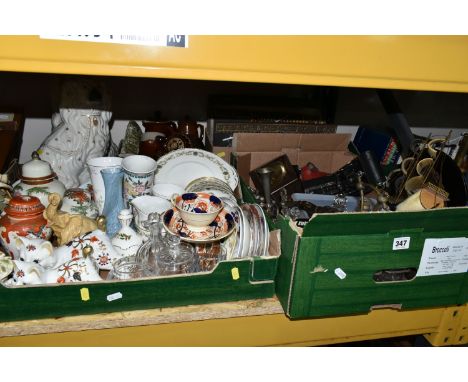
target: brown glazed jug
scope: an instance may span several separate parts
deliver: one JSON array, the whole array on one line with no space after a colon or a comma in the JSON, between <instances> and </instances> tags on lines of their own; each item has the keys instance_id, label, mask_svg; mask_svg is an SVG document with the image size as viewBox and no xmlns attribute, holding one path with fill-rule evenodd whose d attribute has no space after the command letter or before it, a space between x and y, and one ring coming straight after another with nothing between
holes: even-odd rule
<instances>
[{"instance_id":1,"label":"brown glazed jug","mask_svg":"<svg viewBox=\"0 0 468 382\"><path fill-rule=\"evenodd\" d=\"M151 132L160 133L167 137L168 137L174 133L177 132L177 124L172 121L142 121L142 123L145 128L145 132Z\"/></svg>"},{"instance_id":2,"label":"brown glazed jug","mask_svg":"<svg viewBox=\"0 0 468 382\"><path fill-rule=\"evenodd\" d=\"M199 140L203 142L204 134L204 129L203 125L199 124L195 121L191 121L191 120L186 119L182 121L178 121L178 127L177 129L179 133L187 136L193 140Z\"/></svg>"},{"instance_id":3,"label":"brown glazed jug","mask_svg":"<svg viewBox=\"0 0 468 382\"><path fill-rule=\"evenodd\" d=\"M177 132L177 125L172 121L142 121L142 123L145 128L145 132L141 139L139 147L139 154L148 156L156 160L166 153L166 143L168 138Z\"/></svg>"}]
</instances>

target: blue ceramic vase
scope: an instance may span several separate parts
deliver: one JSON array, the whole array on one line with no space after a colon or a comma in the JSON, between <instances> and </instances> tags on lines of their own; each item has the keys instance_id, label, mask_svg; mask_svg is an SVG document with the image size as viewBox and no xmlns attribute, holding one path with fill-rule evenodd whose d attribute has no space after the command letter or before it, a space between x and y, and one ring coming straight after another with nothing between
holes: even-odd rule
<instances>
[{"instance_id":1,"label":"blue ceramic vase","mask_svg":"<svg viewBox=\"0 0 468 382\"><path fill-rule=\"evenodd\" d=\"M124 173L121 167L116 168L110 168L102 169L101 172L105 188L105 202L102 214L106 217L106 233L111 238L120 230L121 226L118 217L121 210L125 208L123 196L123 179Z\"/></svg>"}]
</instances>

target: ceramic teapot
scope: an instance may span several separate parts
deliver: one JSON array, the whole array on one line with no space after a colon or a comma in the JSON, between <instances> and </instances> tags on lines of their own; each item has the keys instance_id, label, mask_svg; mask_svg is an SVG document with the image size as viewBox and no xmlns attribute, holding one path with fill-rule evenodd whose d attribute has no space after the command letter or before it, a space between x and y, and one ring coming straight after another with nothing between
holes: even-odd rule
<instances>
[{"instance_id":1,"label":"ceramic teapot","mask_svg":"<svg viewBox=\"0 0 468 382\"><path fill-rule=\"evenodd\" d=\"M19 176L20 180L13 188L14 194L17 194L37 197L44 206L47 207L49 203L48 197L52 193L58 193L62 197L64 196L65 190L64 184L58 180L49 163L40 159L39 155L35 150L32 154L32 160L23 165L21 175Z\"/></svg>"}]
</instances>

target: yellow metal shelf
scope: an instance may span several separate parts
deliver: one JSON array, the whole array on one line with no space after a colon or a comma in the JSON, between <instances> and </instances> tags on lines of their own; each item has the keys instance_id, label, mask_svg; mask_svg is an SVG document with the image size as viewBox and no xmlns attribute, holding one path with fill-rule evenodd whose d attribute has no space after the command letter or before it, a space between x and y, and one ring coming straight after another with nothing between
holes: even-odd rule
<instances>
[{"instance_id":1,"label":"yellow metal shelf","mask_svg":"<svg viewBox=\"0 0 468 382\"><path fill-rule=\"evenodd\" d=\"M37 36L0 36L0 71L187 79L359 87L458 92L468 92L468 36L189 36L189 48L158 47L50 40L41 39ZM126 312L111 314L0 324L0 346L166 346L220 346L315 345L418 334L424 334L433 345L461 344L468 343L468 306L407 311L380 310L364 315L292 321L283 316L277 300L264 302L252 302L247 306L231 303L139 312Z\"/></svg>"},{"instance_id":2,"label":"yellow metal shelf","mask_svg":"<svg viewBox=\"0 0 468 382\"><path fill-rule=\"evenodd\" d=\"M453 322L449 325L447 321L450 317L458 316L461 324L466 325L466 306L405 311L399 311L388 309L376 310L364 315L291 321L283 313L277 299L267 299L232 303L226 303L174 308L39 320L0 324L0 346L297 346L330 344L420 334L425 334L430 342L436 345L443 345L467 343L468 338L460 338L460 328ZM457 337L446 339L452 331Z\"/></svg>"},{"instance_id":3,"label":"yellow metal shelf","mask_svg":"<svg viewBox=\"0 0 468 382\"><path fill-rule=\"evenodd\" d=\"M468 92L468 36L189 36L189 48L182 48L50 40L42 39L37 36L0 36L0 71L7 71L121 76L258 82L398 89Z\"/></svg>"}]
</instances>

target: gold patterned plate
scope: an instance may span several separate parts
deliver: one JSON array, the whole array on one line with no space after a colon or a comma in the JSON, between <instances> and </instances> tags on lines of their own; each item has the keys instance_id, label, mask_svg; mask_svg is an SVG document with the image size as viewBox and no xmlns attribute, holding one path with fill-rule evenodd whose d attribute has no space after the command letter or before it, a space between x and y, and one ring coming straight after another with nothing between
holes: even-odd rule
<instances>
[{"instance_id":1,"label":"gold patterned plate","mask_svg":"<svg viewBox=\"0 0 468 382\"><path fill-rule=\"evenodd\" d=\"M175 207L166 211L163 216L163 222L164 226L169 233L173 235L179 236L181 240L192 243L200 243L218 241L226 237L235 229L236 225L233 217L225 208L221 211L213 222L209 226L203 227L193 227L186 224L182 219L179 212Z\"/></svg>"},{"instance_id":2,"label":"gold patterned plate","mask_svg":"<svg viewBox=\"0 0 468 382\"><path fill-rule=\"evenodd\" d=\"M200 149L181 149L171 152L161 157L157 162L157 166L155 172L155 183L172 183L184 188L197 178L206 177L214 177L228 184L231 190L235 190L239 182L239 178L235 169L221 158L214 154Z\"/></svg>"}]
</instances>

